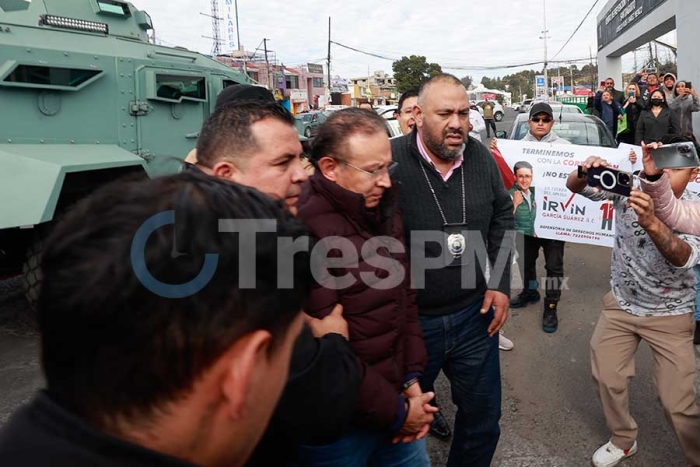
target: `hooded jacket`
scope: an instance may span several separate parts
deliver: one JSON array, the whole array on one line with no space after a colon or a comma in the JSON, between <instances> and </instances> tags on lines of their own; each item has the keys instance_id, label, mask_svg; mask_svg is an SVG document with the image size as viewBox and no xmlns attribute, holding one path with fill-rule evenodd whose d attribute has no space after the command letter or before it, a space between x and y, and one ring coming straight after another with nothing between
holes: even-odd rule
<instances>
[{"instance_id":1,"label":"hooded jacket","mask_svg":"<svg viewBox=\"0 0 700 467\"><path fill-rule=\"evenodd\" d=\"M365 251L368 241L380 237L389 237L404 244L403 221L398 209L398 198L392 190L386 190L377 209L367 210L363 196L345 189L326 178L320 171L316 171L306 184L298 204L298 215L319 239L328 239L331 257L335 249L333 237L339 237L348 241L356 249L358 262L349 267L335 266L330 272L330 282L322 281L311 293L305 311L316 318L324 318L337 302L343 306L343 316L348 322L350 342L362 368L363 376L354 424L366 429L398 431L406 417L404 400L401 396L403 383L423 373L427 360L427 356L416 304L416 290L411 287L407 248L403 253L392 253L384 246L369 248L369 252ZM398 286L367 285L395 274L397 265L406 273ZM343 286L334 279L345 276L353 279L352 284Z\"/></svg>"},{"instance_id":2,"label":"hooded jacket","mask_svg":"<svg viewBox=\"0 0 700 467\"><path fill-rule=\"evenodd\" d=\"M640 177L643 191L651 196L654 202L655 214L659 220L674 230L692 235L700 235L700 202L686 201L679 200L675 197L671 187L668 175L664 174L658 181L652 182L648 181L644 177Z\"/></svg>"},{"instance_id":3,"label":"hooded jacket","mask_svg":"<svg viewBox=\"0 0 700 467\"><path fill-rule=\"evenodd\" d=\"M572 144L567 140L560 137L553 131L552 131L543 137L538 141L532 134L529 130L528 132L522 140L525 141L538 142L558 144Z\"/></svg>"},{"instance_id":4,"label":"hooded jacket","mask_svg":"<svg viewBox=\"0 0 700 467\"><path fill-rule=\"evenodd\" d=\"M672 116L677 132L681 134L693 133L692 113L700 111L700 97L694 97L691 95L687 95L681 96L677 95L669 106L671 110Z\"/></svg>"},{"instance_id":5,"label":"hooded jacket","mask_svg":"<svg viewBox=\"0 0 700 467\"><path fill-rule=\"evenodd\" d=\"M661 87L661 88L665 94L666 100L669 105L674 101L675 97L674 90L675 92L675 86L677 82L677 79L675 75L671 73L668 73L663 76ZM672 89L670 90L667 89L664 83L666 77L668 77L668 76L672 77L674 80L674 85Z\"/></svg>"}]
</instances>

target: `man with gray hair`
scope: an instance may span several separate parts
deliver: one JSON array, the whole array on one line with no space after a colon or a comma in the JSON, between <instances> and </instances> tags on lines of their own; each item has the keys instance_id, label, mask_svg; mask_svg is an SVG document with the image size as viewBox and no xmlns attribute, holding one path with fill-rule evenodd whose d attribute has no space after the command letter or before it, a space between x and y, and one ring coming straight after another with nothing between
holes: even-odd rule
<instances>
[{"instance_id":1,"label":"man with gray hair","mask_svg":"<svg viewBox=\"0 0 700 467\"><path fill-rule=\"evenodd\" d=\"M468 136L470 108L466 90L461 81L452 75L442 74L430 79L422 86L414 112L416 126L413 133L391 140L393 159L398 162L396 179L402 184L399 194L407 241L411 245L413 278L418 287L417 303L429 360L421 380L422 391L430 391L439 373L442 369L452 385L452 398L457 407L453 438L447 466L489 467L500 437L501 396L499 331L508 317L513 237L513 205L503 185L497 165L487 148ZM480 242L486 254L480 255L466 249ZM425 231L440 233L435 241L425 239ZM487 263L491 266L489 279L485 273Z\"/></svg>"}]
</instances>

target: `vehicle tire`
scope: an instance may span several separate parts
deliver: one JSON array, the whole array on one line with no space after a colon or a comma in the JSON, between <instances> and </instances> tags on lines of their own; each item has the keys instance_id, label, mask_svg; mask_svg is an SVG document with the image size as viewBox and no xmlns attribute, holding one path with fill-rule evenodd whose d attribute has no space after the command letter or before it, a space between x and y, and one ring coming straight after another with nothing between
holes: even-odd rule
<instances>
[{"instance_id":1,"label":"vehicle tire","mask_svg":"<svg viewBox=\"0 0 700 467\"><path fill-rule=\"evenodd\" d=\"M503 120L504 114L501 112L496 112L494 116L496 122L500 122Z\"/></svg>"},{"instance_id":2,"label":"vehicle tire","mask_svg":"<svg viewBox=\"0 0 700 467\"><path fill-rule=\"evenodd\" d=\"M22 266L24 293L27 302L33 311L36 311L37 304L39 296L39 292L43 278L40 267L41 257L48 232L47 228L39 228L34 235L26 252L25 261Z\"/></svg>"},{"instance_id":3,"label":"vehicle tire","mask_svg":"<svg viewBox=\"0 0 700 467\"><path fill-rule=\"evenodd\" d=\"M304 130L304 136L308 138L311 138L311 133L312 135L311 129L312 128L308 127Z\"/></svg>"}]
</instances>

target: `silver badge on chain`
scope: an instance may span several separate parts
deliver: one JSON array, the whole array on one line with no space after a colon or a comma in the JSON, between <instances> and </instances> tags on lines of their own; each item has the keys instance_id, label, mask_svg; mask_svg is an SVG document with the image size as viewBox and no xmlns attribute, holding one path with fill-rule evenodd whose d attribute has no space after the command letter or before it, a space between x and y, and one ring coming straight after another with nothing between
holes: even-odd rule
<instances>
[{"instance_id":1,"label":"silver badge on chain","mask_svg":"<svg viewBox=\"0 0 700 467\"><path fill-rule=\"evenodd\" d=\"M448 236L447 242L447 246L448 250L452 256L456 259L460 258L464 252L465 247L466 243L465 238L461 233L453 233Z\"/></svg>"}]
</instances>

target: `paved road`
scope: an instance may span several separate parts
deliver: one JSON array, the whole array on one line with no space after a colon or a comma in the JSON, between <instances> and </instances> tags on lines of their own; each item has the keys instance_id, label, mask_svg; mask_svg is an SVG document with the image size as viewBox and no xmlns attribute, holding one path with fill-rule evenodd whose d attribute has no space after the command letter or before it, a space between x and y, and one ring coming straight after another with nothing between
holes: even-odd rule
<instances>
[{"instance_id":1,"label":"paved road","mask_svg":"<svg viewBox=\"0 0 700 467\"><path fill-rule=\"evenodd\" d=\"M565 254L565 271L570 289L564 292L560 306L560 330L551 336L541 331L541 303L513 313L505 328L508 336L514 340L516 348L511 352L502 352L503 396L502 436L493 467L577 467L589 465L590 454L609 437L591 379L588 344L600 310L602 297L609 287L610 249L578 245L568 245ZM27 309L16 293L18 284L0 283L0 425L6 422L11 412L19 405L27 401L35 390L43 384L39 371L37 335L16 316ZM649 349L643 343L637 358L637 376L631 385L631 407L640 427L638 455L621 465L625 467L679 467L685 465L676 441L666 423L651 382L651 361ZM430 438L428 444L434 466L445 465L450 444ZM450 404L449 388L442 377L438 382L437 391L445 412L451 421L454 416L454 407ZM508 118L498 125L498 129L509 129L514 114L509 112ZM6 299L10 290L15 298ZM540 263L540 276L545 273Z\"/></svg>"}]
</instances>

